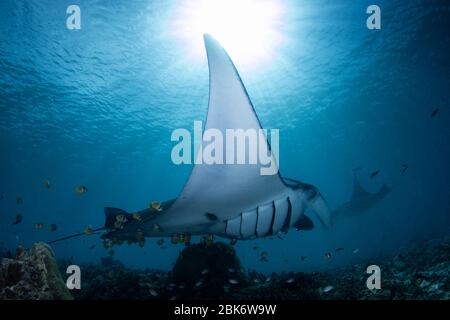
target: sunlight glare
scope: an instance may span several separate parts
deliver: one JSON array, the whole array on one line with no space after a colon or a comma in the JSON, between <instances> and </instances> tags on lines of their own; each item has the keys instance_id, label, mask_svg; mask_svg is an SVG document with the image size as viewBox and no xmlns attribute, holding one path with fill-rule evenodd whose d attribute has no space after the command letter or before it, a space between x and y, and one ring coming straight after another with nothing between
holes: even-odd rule
<instances>
[{"instance_id":1,"label":"sunlight glare","mask_svg":"<svg viewBox=\"0 0 450 320\"><path fill-rule=\"evenodd\" d=\"M270 0L191 0L177 10L176 16L173 20L174 25L172 30L177 37L181 39L188 50L188 55L197 60L204 60L203 34L208 33L217 39L228 52L234 61L253 67L272 61L275 52L282 39L281 34L283 22L283 9L280 1Z\"/></svg>"}]
</instances>

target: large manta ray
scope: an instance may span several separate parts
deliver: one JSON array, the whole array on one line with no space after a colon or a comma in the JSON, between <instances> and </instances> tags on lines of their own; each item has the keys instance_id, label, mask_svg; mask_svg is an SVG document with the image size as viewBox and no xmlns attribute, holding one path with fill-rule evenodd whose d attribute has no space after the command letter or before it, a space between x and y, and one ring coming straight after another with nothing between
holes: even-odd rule
<instances>
[{"instance_id":1,"label":"large manta ray","mask_svg":"<svg viewBox=\"0 0 450 320\"><path fill-rule=\"evenodd\" d=\"M368 210L373 207L380 202L391 192L391 188L390 188L385 184L381 187L379 191L374 193L371 193L365 190L360 183L357 177L356 171L354 171L353 176L353 190L352 195L350 200L334 210L331 215L333 225L336 221L347 218L351 218L362 215Z\"/></svg>"},{"instance_id":2,"label":"large manta ray","mask_svg":"<svg viewBox=\"0 0 450 320\"><path fill-rule=\"evenodd\" d=\"M261 175L260 170L262 166L258 164L196 164L185 186L178 198L161 203L161 208L148 208L132 214L123 210L109 207L105 208L106 222L104 227L92 231L107 231L101 237L113 243L132 242L140 242L146 237L211 234L234 239L249 239L274 235L280 232L285 232L292 227L299 229L312 229L313 223L305 214L306 208L311 208L323 224L330 225L330 214L326 203L316 187L293 179L283 179L279 173L272 175ZM204 39L209 66L209 105L205 127L205 131L210 128L220 130L225 137L225 129L251 129L260 130L261 126L246 90L234 65L226 52L212 36L205 34ZM263 139L268 149L267 139Z\"/></svg>"}]
</instances>

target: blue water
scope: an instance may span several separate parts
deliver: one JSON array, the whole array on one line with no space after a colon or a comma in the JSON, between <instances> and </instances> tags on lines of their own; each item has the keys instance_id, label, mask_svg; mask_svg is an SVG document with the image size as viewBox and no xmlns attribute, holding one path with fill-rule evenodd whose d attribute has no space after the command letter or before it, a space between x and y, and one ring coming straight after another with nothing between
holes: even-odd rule
<instances>
[{"instance_id":1,"label":"blue water","mask_svg":"<svg viewBox=\"0 0 450 320\"><path fill-rule=\"evenodd\" d=\"M352 188L352 168L361 167L362 185L374 192L384 183L396 187L385 200L362 216L344 221L325 231L315 219L316 228L309 232L290 231L282 240L261 239L237 242L236 249L243 266L264 272L290 270L309 271L335 268L366 259L376 262L378 257L427 238L448 235L450 223L450 76L450 4L446 1L376 1L382 9L382 30L366 29L366 9L373 1L293 1L282 1L287 10L281 30L284 40L272 62L256 68L234 58L263 127L280 129L280 168L283 175L317 185L333 209L349 200ZM147 207L150 201L174 198L180 193L192 167L174 165L170 160L172 130L181 127L191 129L195 120L205 120L208 100L208 72L205 57L194 63L186 58L187 46L173 35L171 24L182 1L76 1L82 9L82 30L70 31L65 28L67 1L24 1L2 0L0 6L0 192L5 197L0 202L0 241L8 248L49 240L83 230L88 225L103 226L103 206L114 206L132 212ZM169 270L183 246L157 247L155 239L148 239L144 249L136 245L115 247L116 257L129 267L146 267ZM97 235L58 243L53 246L58 258L73 258L76 263L95 262L107 254ZM262 263L252 247L257 245L269 253L269 263ZM338 247L349 249L326 260L323 254ZM80 196L73 191L77 185L85 185L89 192ZM23 212L23 222L15 227L10 224L19 212ZM57 223L57 232L48 232L47 225ZM44 230L35 230L35 223L44 223ZM408 164L409 170L402 175L401 164ZM371 180L369 175L379 169L381 174ZM16 204L16 196L23 197L23 205ZM43 188L43 181L49 179L50 189ZM440 111L431 119L430 114L437 107ZM300 261L299 256L309 256L309 261ZM357 255L350 251L355 248L361 249Z\"/></svg>"}]
</instances>

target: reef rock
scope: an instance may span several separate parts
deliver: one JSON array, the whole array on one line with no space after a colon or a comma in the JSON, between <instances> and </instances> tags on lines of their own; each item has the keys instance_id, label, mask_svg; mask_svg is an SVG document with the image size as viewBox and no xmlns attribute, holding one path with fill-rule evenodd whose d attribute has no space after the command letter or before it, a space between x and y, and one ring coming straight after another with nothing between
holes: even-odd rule
<instances>
[{"instance_id":1,"label":"reef rock","mask_svg":"<svg viewBox=\"0 0 450 320\"><path fill-rule=\"evenodd\" d=\"M174 282L178 285L179 291L186 298L192 298L196 297L207 298L217 298L228 292L232 292L246 285L248 281L233 247L221 242L213 243L201 243L187 246L180 254L172 270L172 275Z\"/></svg>"},{"instance_id":2,"label":"reef rock","mask_svg":"<svg viewBox=\"0 0 450 320\"><path fill-rule=\"evenodd\" d=\"M15 259L7 258L2 259L0 266L0 299L48 300L66 300L73 299L64 282L59 271L56 263L54 254L50 246L44 243L35 243L29 251L25 251L22 247L18 247Z\"/></svg>"}]
</instances>

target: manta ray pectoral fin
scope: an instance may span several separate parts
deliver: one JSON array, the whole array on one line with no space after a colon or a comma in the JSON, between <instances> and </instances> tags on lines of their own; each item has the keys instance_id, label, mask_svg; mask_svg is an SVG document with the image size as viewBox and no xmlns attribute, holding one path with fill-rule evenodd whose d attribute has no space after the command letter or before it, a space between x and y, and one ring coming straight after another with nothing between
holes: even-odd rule
<instances>
[{"instance_id":1,"label":"manta ray pectoral fin","mask_svg":"<svg viewBox=\"0 0 450 320\"><path fill-rule=\"evenodd\" d=\"M330 227L332 222L331 216L331 212L326 201L319 191L318 191L317 187L307 184L303 184L302 188L305 194L306 198L306 203L308 207L314 212L319 219L322 224L327 227Z\"/></svg>"},{"instance_id":2,"label":"manta ray pectoral fin","mask_svg":"<svg viewBox=\"0 0 450 320\"><path fill-rule=\"evenodd\" d=\"M186 226L185 232L199 232L206 229L200 224L207 225L214 223L221 224L242 212L247 208L268 201L277 195L281 194L288 188L283 183L278 173L271 175L261 175L262 163L240 163L206 164L200 161L195 165L189 178L180 195L174 204L168 211L160 226L171 228ZM238 130L245 132L259 132L262 128L245 87L235 66L226 52L212 36L205 35L204 40L208 60L210 84L209 91L209 103L205 127L205 131L211 129L221 132L223 137L227 137L227 132ZM235 148L223 148L223 159L236 159ZM264 150L271 150L266 138L258 141L260 147L264 147ZM276 163L275 156L271 153L272 163Z\"/></svg>"}]
</instances>

